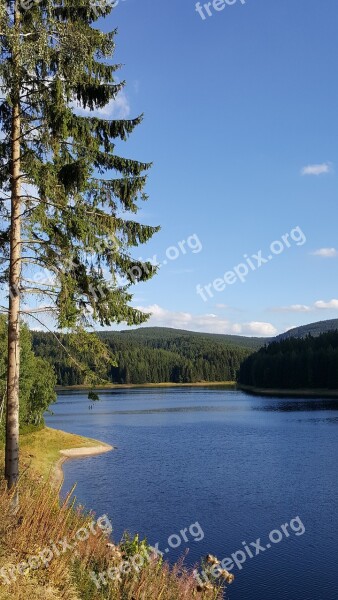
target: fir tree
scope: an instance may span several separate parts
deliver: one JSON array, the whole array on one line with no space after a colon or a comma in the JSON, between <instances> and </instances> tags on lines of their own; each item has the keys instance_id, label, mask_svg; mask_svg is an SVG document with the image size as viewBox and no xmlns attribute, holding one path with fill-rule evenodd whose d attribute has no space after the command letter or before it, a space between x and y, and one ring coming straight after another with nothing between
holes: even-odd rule
<instances>
[{"instance_id":1,"label":"fir tree","mask_svg":"<svg viewBox=\"0 0 338 600\"><path fill-rule=\"evenodd\" d=\"M96 18L109 16L111 5L95 5L89 0L46 0L36 3L0 0L0 80L2 95L0 107L1 139L0 145L1 235L0 239L2 272L1 281L9 289L8 325L7 422L5 475L10 489L17 482L19 457L19 426L20 318L25 312L35 316L41 309L23 308L26 294L47 297L59 328L70 328L94 322L104 325L123 321L130 325L142 323L148 316L130 306L132 296L129 287L136 281L147 281L156 271L152 265L132 258L131 249L148 240L158 228L142 225L129 215L138 211L138 201L147 199L144 190L149 164L121 157L117 150L141 121L143 116L132 119L102 119L96 114L118 95L125 85L115 80L116 65L111 60L114 51L116 31L104 33L95 26ZM36 277L36 265L41 270Z\"/></svg>"}]
</instances>

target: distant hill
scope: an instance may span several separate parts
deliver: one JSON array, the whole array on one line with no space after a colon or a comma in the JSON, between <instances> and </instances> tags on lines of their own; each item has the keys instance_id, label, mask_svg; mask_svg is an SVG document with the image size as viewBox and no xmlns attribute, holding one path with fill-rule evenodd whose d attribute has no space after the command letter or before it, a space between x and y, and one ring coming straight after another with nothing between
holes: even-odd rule
<instances>
[{"instance_id":1,"label":"distant hill","mask_svg":"<svg viewBox=\"0 0 338 600\"><path fill-rule=\"evenodd\" d=\"M322 334L332 331L338 330L338 319L333 319L329 320L321 321L302 326L297 327L290 330L280 335L275 338L276 341L293 338L297 338L301 339L306 337L310 335L314 337L317 337Z\"/></svg>"},{"instance_id":2,"label":"distant hill","mask_svg":"<svg viewBox=\"0 0 338 600\"><path fill-rule=\"evenodd\" d=\"M117 367L103 365L102 375L108 382L126 384L163 383L191 383L205 381L234 381L242 364L250 356L272 343L287 341L293 338L304 339L310 334L315 338L323 333L338 329L338 319L314 323L293 329L275 338L267 338L247 337L235 335L204 333L161 327L144 327L128 330L98 332L100 337L109 347L116 360ZM47 359L55 369L59 385L78 385L84 383L83 374L74 364L57 342L52 333L32 332L34 350L37 355ZM82 358L80 346L76 357L73 348L69 353L75 358ZM63 344L67 347L67 335L58 335Z\"/></svg>"},{"instance_id":3,"label":"distant hill","mask_svg":"<svg viewBox=\"0 0 338 600\"><path fill-rule=\"evenodd\" d=\"M163 343L167 340L177 339L187 337L208 340L229 345L234 345L238 347L247 348L251 350L258 349L268 341L270 341L270 338L246 337L244 336L225 334L204 333L164 327L140 327L140 328L129 330L123 330L119 332L110 331L110 332L101 332L102 337L118 334L120 335L154 343L158 342Z\"/></svg>"},{"instance_id":4,"label":"distant hill","mask_svg":"<svg viewBox=\"0 0 338 600\"><path fill-rule=\"evenodd\" d=\"M245 337L230 335L200 333L168 328L146 327L133 330L99 332L99 336L110 348L112 353L116 358L117 367L108 366L104 377L112 383L126 383L134 384L171 382L176 383L188 383L204 381L226 381L235 380L237 372L242 361L265 344L267 339ZM83 375L72 363L51 333L33 332L33 346L36 354L45 358L54 366L59 385L77 385L83 383ZM61 335L61 341L67 348L67 335ZM78 354L81 355L81 347Z\"/></svg>"}]
</instances>

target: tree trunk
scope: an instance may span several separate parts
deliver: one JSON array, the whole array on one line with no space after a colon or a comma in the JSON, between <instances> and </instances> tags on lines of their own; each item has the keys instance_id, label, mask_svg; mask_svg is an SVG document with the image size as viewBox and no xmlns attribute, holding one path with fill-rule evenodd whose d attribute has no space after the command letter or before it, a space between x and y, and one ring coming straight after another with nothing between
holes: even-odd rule
<instances>
[{"instance_id":1,"label":"tree trunk","mask_svg":"<svg viewBox=\"0 0 338 600\"><path fill-rule=\"evenodd\" d=\"M19 96L18 90L14 94L12 125L11 185L11 220L10 243L9 286L8 342L7 392L6 435L5 468L5 475L9 490L17 484L19 476L19 383L20 361L20 289L21 267L21 164L21 126ZM14 499L14 503L17 504L17 495ZM14 63L17 56L13 56ZM18 20L15 25L18 27Z\"/></svg>"}]
</instances>

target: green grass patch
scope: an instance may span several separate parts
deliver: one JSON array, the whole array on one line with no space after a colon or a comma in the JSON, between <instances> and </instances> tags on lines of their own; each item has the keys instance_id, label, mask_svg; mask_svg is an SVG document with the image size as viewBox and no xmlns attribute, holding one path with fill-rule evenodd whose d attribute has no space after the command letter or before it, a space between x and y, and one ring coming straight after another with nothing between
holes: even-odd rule
<instances>
[{"instance_id":1,"label":"green grass patch","mask_svg":"<svg viewBox=\"0 0 338 600\"><path fill-rule=\"evenodd\" d=\"M103 446L102 442L92 439L54 429L43 427L43 428L27 433L20 435L20 449L21 471L30 470L45 480L49 477L53 470L56 463L60 458L60 450L78 448L91 448L99 445ZM4 460L4 443L0 443L1 453L1 467L3 470Z\"/></svg>"}]
</instances>

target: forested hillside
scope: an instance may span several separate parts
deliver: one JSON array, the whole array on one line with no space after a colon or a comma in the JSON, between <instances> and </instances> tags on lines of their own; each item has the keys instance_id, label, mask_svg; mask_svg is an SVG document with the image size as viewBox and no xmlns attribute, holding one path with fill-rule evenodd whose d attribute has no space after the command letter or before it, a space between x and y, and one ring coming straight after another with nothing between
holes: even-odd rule
<instances>
[{"instance_id":1,"label":"forested hillside","mask_svg":"<svg viewBox=\"0 0 338 600\"><path fill-rule=\"evenodd\" d=\"M290 389L338 389L338 331L332 331L316 337L310 336L302 339L291 338L274 342L248 357L241 365L238 379L239 383L259 388Z\"/></svg>"},{"instance_id":2,"label":"forested hillside","mask_svg":"<svg viewBox=\"0 0 338 600\"><path fill-rule=\"evenodd\" d=\"M338 330L338 319L332 319L330 320L320 321L297 327L290 330L277 336L275 340L281 340L291 338L293 337L298 338L304 338L310 335L316 337L326 332Z\"/></svg>"},{"instance_id":3,"label":"forested hillside","mask_svg":"<svg viewBox=\"0 0 338 600\"><path fill-rule=\"evenodd\" d=\"M272 338L247 337L243 336L226 334L204 333L190 331L164 327L144 327L140 328L124 330L117 333L124 337L140 340L144 343L148 343L154 347L159 347L166 348L175 341L184 338L196 339L200 340L202 339L250 349L259 349L264 344L268 342ZM117 332L102 332L102 336L109 336Z\"/></svg>"},{"instance_id":4,"label":"forested hillside","mask_svg":"<svg viewBox=\"0 0 338 600\"><path fill-rule=\"evenodd\" d=\"M98 335L109 347L116 359L117 367L109 366L103 374L112 383L136 384L169 382L178 383L186 383L202 381L233 381L242 361L265 341L257 338L242 338L238 336L228 336L194 333L172 329L152 328L143 328L137 330L122 332L102 332ZM46 358L55 368L58 384L63 385L77 385L83 383L83 374L67 356L52 334L47 333L33 332L34 350L37 355ZM59 337L67 348L67 334Z\"/></svg>"}]
</instances>

